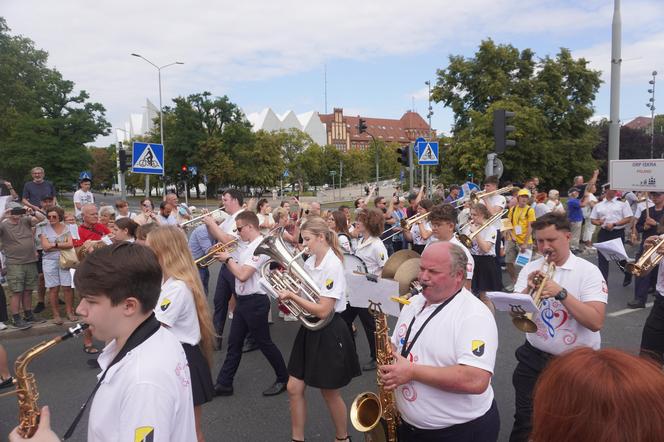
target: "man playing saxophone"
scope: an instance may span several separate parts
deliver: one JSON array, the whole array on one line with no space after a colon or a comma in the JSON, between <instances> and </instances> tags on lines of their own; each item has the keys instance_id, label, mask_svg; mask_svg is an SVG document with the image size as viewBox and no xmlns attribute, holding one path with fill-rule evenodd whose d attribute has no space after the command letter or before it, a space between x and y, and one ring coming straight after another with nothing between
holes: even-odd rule
<instances>
[{"instance_id":1,"label":"man playing saxophone","mask_svg":"<svg viewBox=\"0 0 664 442\"><path fill-rule=\"evenodd\" d=\"M599 331L603 327L608 290L601 273L597 266L572 254L570 250L571 230L569 221L564 214L551 212L540 217L532 225L538 250L544 256L527 264L520 273L515 288L516 293L529 293L539 285L535 281L547 266L555 264L555 273L544 281L541 291L542 302L539 313L532 317L537 327L536 333L526 333L526 342L516 350L517 365L513 375L513 383L515 390L515 420L509 441L528 441L531 428L532 402L533 389L540 374L550 359L566 351L583 345L599 350L601 339Z\"/></svg>"},{"instance_id":2,"label":"man playing saxophone","mask_svg":"<svg viewBox=\"0 0 664 442\"><path fill-rule=\"evenodd\" d=\"M488 442L498 440L499 416L491 384L498 341L496 324L491 311L465 287L467 256L460 246L446 241L432 244L423 251L418 280L424 287L422 294L413 296L401 312L392 337L394 364L379 366L379 375L386 389L395 391L395 400L401 419L398 429L398 441L403 442L416 441L420 442L435 441Z\"/></svg>"}]
</instances>

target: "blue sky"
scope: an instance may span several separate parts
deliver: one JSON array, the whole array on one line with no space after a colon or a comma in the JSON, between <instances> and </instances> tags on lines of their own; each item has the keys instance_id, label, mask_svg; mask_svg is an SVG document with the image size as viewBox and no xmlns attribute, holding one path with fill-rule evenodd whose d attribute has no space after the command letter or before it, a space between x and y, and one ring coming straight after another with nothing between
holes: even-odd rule
<instances>
[{"instance_id":1,"label":"blue sky","mask_svg":"<svg viewBox=\"0 0 664 442\"><path fill-rule=\"evenodd\" d=\"M186 65L169 67L162 72L164 103L171 97L208 90L215 95L227 95L248 113L257 112L268 106L279 114L291 109L297 113L313 110L324 112L323 66L327 64L328 108L343 107L346 114L398 118L411 107L426 116L426 80L435 80L436 69L445 67L450 54L472 56L482 39L490 37L497 43L510 43L520 49L531 47L537 56L554 55L560 47L570 48L575 56L588 58L592 68L602 70L604 82L596 101L596 117L608 116L612 1L492 0L414 0L408 1L382 0L321 2L298 0L237 2L192 0L186 2L145 0L140 2L123 0L90 2L84 1L4 0L0 14L5 17L13 33L25 35L50 53L49 63L107 107L107 119L116 127L121 127L131 114L140 112L146 97L158 104L156 69L129 54L136 51L160 66L179 59ZM623 24L621 119L625 122L639 115L647 115L648 83L652 70L659 70L658 80L664 80L664 10L661 0L624 0L621 7ZM447 133L452 122L452 112L435 103L433 127ZM97 139L97 146L115 142L114 136Z\"/></svg>"}]
</instances>

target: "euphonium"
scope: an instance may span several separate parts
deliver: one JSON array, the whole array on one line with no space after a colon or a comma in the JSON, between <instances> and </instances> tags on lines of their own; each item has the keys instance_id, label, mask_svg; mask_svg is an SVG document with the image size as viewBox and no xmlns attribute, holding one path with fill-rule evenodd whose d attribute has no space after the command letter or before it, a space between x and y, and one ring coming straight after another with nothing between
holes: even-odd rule
<instances>
[{"instance_id":1,"label":"euphonium","mask_svg":"<svg viewBox=\"0 0 664 442\"><path fill-rule=\"evenodd\" d=\"M78 335L84 330L88 328L88 324L77 324L72 327L63 335L41 343L34 346L19 356L15 362L15 375L17 387L15 390L5 393L0 396L14 394L18 395L19 417L18 434L24 438L31 438L35 433L39 424L40 410L37 400L39 396L36 380L34 374L27 371L28 364L35 358L59 343L65 340Z\"/></svg>"},{"instance_id":2,"label":"euphonium","mask_svg":"<svg viewBox=\"0 0 664 442\"><path fill-rule=\"evenodd\" d=\"M664 237L660 236L654 240L653 244L649 248L644 251L639 260L633 263L627 263L626 270L637 277L641 277L658 265L664 255L658 252L659 247L661 246L664 240Z\"/></svg>"},{"instance_id":3,"label":"euphonium","mask_svg":"<svg viewBox=\"0 0 664 442\"><path fill-rule=\"evenodd\" d=\"M538 309L539 310L543 301L541 297L542 291L547 280L551 279L555 272L555 263L549 261L549 256L547 253L539 273L533 277L533 282L535 286L529 293ZM513 316L512 321L513 323L520 331L528 333L535 333L538 328L536 324L532 319L532 313L518 313Z\"/></svg>"},{"instance_id":4,"label":"euphonium","mask_svg":"<svg viewBox=\"0 0 664 442\"><path fill-rule=\"evenodd\" d=\"M354 400L351 406L350 413L351 423L356 430L365 433L365 441L370 442L384 441L397 442L397 426L399 417L393 392L384 389L379 375L377 375L378 394L369 391L359 394ZM379 305L370 301L368 309L375 321L376 360L377 366L393 364L393 359L386 313L385 315Z\"/></svg>"},{"instance_id":5,"label":"euphonium","mask_svg":"<svg viewBox=\"0 0 664 442\"><path fill-rule=\"evenodd\" d=\"M261 277L260 283L274 299L279 299L278 291L288 290L314 303L320 303L320 293L316 283L298 261L301 256L306 250L294 255L288 248L283 240L283 226L265 237L255 250L253 255L268 255L271 259L264 264L260 271ZM334 311L325 318L319 318L289 299L281 303L307 328L313 330L319 330L325 327L334 318ZM272 262L279 264L284 269L269 269Z\"/></svg>"}]
</instances>

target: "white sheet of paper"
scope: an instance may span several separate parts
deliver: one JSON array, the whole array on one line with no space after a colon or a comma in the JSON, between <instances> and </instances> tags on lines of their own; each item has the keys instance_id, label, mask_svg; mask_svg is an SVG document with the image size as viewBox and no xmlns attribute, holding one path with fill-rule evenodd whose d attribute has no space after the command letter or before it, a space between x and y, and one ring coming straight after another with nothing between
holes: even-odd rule
<instances>
[{"instance_id":1,"label":"white sheet of paper","mask_svg":"<svg viewBox=\"0 0 664 442\"><path fill-rule=\"evenodd\" d=\"M2 196L4 197L0 197L0 217L4 214L7 203L11 201L11 196Z\"/></svg>"},{"instance_id":2,"label":"white sheet of paper","mask_svg":"<svg viewBox=\"0 0 664 442\"><path fill-rule=\"evenodd\" d=\"M368 308L370 299L375 303L379 303L383 312L392 316L398 317L400 312L399 303L389 298L399 296L399 283L393 280L378 278L377 282L367 280L366 276L353 273L346 273L346 277L349 302L351 306L361 308Z\"/></svg>"},{"instance_id":3,"label":"white sheet of paper","mask_svg":"<svg viewBox=\"0 0 664 442\"><path fill-rule=\"evenodd\" d=\"M615 238L611 240L593 244L607 260L614 261L628 260L628 257L623 244L620 238Z\"/></svg>"},{"instance_id":4,"label":"white sheet of paper","mask_svg":"<svg viewBox=\"0 0 664 442\"><path fill-rule=\"evenodd\" d=\"M71 277L71 288L73 289L75 288L74 283L74 276L76 271L77 270L73 268L69 269L69 270Z\"/></svg>"},{"instance_id":5,"label":"white sheet of paper","mask_svg":"<svg viewBox=\"0 0 664 442\"><path fill-rule=\"evenodd\" d=\"M538 311L537 307L533 301L532 297L528 294L520 293L496 292L487 292L486 295L493 303L496 309L500 311L511 311L518 312L520 308L525 312L534 313Z\"/></svg>"},{"instance_id":6,"label":"white sheet of paper","mask_svg":"<svg viewBox=\"0 0 664 442\"><path fill-rule=\"evenodd\" d=\"M520 252L517 256L515 260L515 264L522 267L529 263L532 258L532 253L533 255L532 249L527 249L523 252Z\"/></svg>"}]
</instances>

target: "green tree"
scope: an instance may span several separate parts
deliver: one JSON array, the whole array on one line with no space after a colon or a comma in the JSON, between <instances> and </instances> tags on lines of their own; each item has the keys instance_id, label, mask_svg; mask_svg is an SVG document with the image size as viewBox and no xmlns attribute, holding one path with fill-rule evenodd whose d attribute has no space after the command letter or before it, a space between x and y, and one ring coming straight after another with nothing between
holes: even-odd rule
<instances>
[{"instance_id":1,"label":"green tree","mask_svg":"<svg viewBox=\"0 0 664 442\"><path fill-rule=\"evenodd\" d=\"M112 145L107 148L88 148L92 159L90 170L92 174L93 182L93 186L98 189L105 188L109 188L114 182L114 178L117 173L115 151L115 145Z\"/></svg>"},{"instance_id":2,"label":"green tree","mask_svg":"<svg viewBox=\"0 0 664 442\"><path fill-rule=\"evenodd\" d=\"M101 104L88 101L89 95L84 91L75 92L73 82L64 79L58 71L47 66L47 53L34 47L34 43L30 39L20 36L11 36L5 20L0 17L0 156L3 160L0 166L0 173L18 185L28 179L29 169L38 165L46 169L47 177L59 187L66 187L75 182L80 172L88 168L91 158L85 144L93 141L97 136L107 134L110 125L105 118L105 109Z\"/></svg>"}]
</instances>

